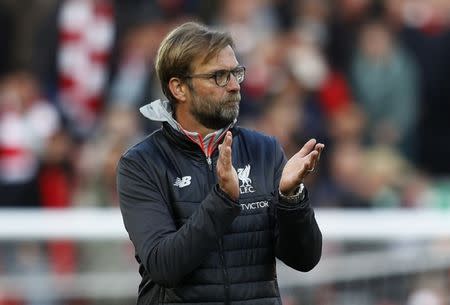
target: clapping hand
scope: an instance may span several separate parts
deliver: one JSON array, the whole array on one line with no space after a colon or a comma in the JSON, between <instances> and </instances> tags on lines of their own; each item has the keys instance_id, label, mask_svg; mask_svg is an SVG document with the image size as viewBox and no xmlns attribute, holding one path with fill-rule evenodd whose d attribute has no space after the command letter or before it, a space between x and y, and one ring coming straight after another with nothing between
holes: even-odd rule
<instances>
[{"instance_id":1,"label":"clapping hand","mask_svg":"<svg viewBox=\"0 0 450 305\"><path fill-rule=\"evenodd\" d=\"M217 163L217 174L219 187L232 198L236 201L239 197L239 183L237 173L235 169L232 164L231 150L232 140L232 133L229 131L227 131L223 143L219 145L219 155Z\"/></svg>"},{"instance_id":2,"label":"clapping hand","mask_svg":"<svg viewBox=\"0 0 450 305\"><path fill-rule=\"evenodd\" d=\"M280 182L279 189L282 194L287 196L292 195L308 174L314 172L320 158L320 154L324 148L324 144L318 143L315 139L311 139L287 162L283 170Z\"/></svg>"}]
</instances>

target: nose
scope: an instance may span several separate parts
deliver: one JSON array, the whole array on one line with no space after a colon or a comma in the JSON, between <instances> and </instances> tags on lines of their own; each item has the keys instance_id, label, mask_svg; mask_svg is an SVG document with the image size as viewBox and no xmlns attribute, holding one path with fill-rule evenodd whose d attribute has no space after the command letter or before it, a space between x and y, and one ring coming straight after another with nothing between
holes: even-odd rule
<instances>
[{"instance_id":1,"label":"nose","mask_svg":"<svg viewBox=\"0 0 450 305\"><path fill-rule=\"evenodd\" d=\"M230 79L226 87L228 91L239 91L240 89L240 84L238 82L236 77L231 73L230 74Z\"/></svg>"}]
</instances>

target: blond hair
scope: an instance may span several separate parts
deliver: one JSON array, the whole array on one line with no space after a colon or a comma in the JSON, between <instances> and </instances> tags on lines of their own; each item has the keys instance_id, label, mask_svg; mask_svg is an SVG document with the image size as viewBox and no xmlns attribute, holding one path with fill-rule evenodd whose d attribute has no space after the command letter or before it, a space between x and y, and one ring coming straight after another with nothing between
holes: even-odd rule
<instances>
[{"instance_id":1,"label":"blond hair","mask_svg":"<svg viewBox=\"0 0 450 305\"><path fill-rule=\"evenodd\" d=\"M191 64L196 60L203 57L203 63L208 61L225 47L230 46L234 49L234 42L229 33L210 29L205 26L195 22L187 22L177 27L168 34L161 43L157 55L155 65L156 72L161 84L162 91L174 108L176 100L169 89L169 80L173 77L184 78L191 73Z\"/></svg>"}]
</instances>

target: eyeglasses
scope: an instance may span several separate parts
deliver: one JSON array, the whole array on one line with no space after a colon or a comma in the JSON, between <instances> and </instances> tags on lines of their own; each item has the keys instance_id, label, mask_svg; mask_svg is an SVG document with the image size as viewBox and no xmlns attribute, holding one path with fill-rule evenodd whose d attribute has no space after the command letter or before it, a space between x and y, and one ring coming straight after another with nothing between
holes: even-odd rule
<instances>
[{"instance_id":1,"label":"eyeglasses","mask_svg":"<svg viewBox=\"0 0 450 305\"><path fill-rule=\"evenodd\" d=\"M187 78L205 78L207 79L214 78L215 81L218 87L224 87L229 83L231 73L236 79L236 80L239 84L243 82L245 78L245 67L241 66L239 66L231 70L218 70L211 73L201 74L196 74L184 76Z\"/></svg>"}]
</instances>

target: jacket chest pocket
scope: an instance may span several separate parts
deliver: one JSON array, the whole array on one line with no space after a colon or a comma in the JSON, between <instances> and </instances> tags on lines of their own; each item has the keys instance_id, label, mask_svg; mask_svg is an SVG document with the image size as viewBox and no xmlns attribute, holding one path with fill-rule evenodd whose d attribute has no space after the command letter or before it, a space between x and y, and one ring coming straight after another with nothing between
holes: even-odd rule
<instances>
[{"instance_id":1,"label":"jacket chest pocket","mask_svg":"<svg viewBox=\"0 0 450 305\"><path fill-rule=\"evenodd\" d=\"M172 205L173 216L177 229L181 227L198 208L200 204L200 202L178 201L179 202L174 202Z\"/></svg>"}]
</instances>

